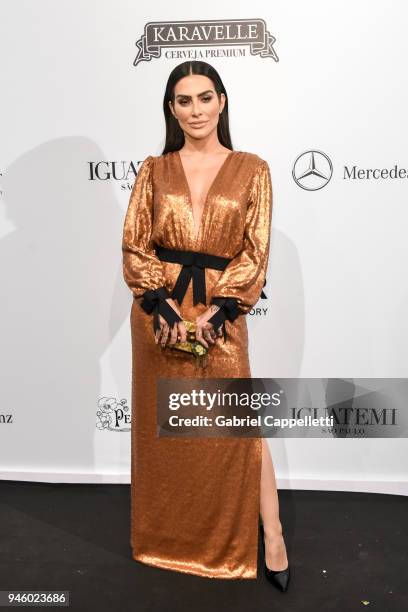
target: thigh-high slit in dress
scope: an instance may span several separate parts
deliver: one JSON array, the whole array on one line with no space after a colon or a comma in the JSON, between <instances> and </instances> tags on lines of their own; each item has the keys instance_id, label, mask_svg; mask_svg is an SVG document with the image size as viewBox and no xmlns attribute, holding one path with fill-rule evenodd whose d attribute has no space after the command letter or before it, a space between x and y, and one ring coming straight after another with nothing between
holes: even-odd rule
<instances>
[{"instance_id":1,"label":"thigh-high slit in dress","mask_svg":"<svg viewBox=\"0 0 408 612\"><path fill-rule=\"evenodd\" d=\"M248 353L248 335L246 315L259 299L265 279L269 254L272 208L272 187L268 163L255 154L232 150L223 162L207 194L198 231L195 233L191 195L179 152L175 151L161 156L148 156L139 169L131 194L124 224L122 249L124 279L134 295L130 317L132 349L131 500L130 542L133 559L153 566L212 578L256 579L262 448L262 438L157 438L156 387L159 378L250 378L251 374ZM156 251L163 247L170 250L203 253L231 259L225 269L205 268L205 303L193 299L193 279L189 283L179 308L184 319L193 320L213 302L221 306L226 337L218 338L210 350L207 368L198 367L191 354L161 347L154 342L153 314L144 307L147 295L157 314L166 295L170 297L184 264L160 260Z\"/></svg>"}]
</instances>

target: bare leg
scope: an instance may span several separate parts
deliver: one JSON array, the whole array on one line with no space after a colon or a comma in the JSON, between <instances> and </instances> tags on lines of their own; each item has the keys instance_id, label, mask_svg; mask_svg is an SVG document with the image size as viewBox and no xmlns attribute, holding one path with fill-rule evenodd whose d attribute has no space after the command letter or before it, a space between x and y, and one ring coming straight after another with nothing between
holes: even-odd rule
<instances>
[{"instance_id":1,"label":"bare leg","mask_svg":"<svg viewBox=\"0 0 408 612\"><path fill-rule=\"evenodd\" d=\"M262 457L260 511L264 528L265 546L265 560L268 568L277 571L284 570L288 565L288 561L285 544L282 534L282 526L279 517L279 504L275 476L272 459L270 453L268 444L266 439L262 437Z\"/></svg>"}]
</instances>

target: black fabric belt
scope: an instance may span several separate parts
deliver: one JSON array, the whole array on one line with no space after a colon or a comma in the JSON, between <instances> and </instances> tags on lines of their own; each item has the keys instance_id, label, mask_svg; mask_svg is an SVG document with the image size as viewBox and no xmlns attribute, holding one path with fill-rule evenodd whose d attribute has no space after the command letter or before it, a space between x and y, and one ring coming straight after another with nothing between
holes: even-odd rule
<instances>
[{"instance_id":1,"label":"black fabric belt","mask_svg":"<svg viewBox=\"0 0 408 612\"><path fill-rule=\"evenodd\" d=\"M177 279L171 295L172 298L177 300L180 306L187 291L191 279L193 283L193 305L200 303L206 304L205 268L211 268L219 270L224 270L232 259L194 251L186 251L169 249L156 244L156 253L159 259L171 263L177 263L182 264L182 268Z\"/></svg>"},{"instance_id":2,"label":"black fabric belt","mask_svg":"<svg viewBox=\"0 0 408 612\"><path fill-rule=\"evenodd\" d=\"M165 300L169 298L176 299L181 306L191 280L193 284L193 305L200 303L206 304L205 268L211 268L223 271L232 259L194 251L172 250L156 244L155 248L158 258L162 261L183 264L171 294L166 287L145 291L141 305L147 314L153 314L153 328L155 333L160 327L159 318L160 313L171 327L178 321L182 320L173 309ZM236 298L228 297L213 297L210 302L219 306L219 310L208 320L215 328L222 327L225 341L226 337L225 319L233 322L239 315L239 310Z\"/></svg>"}]
</instances>

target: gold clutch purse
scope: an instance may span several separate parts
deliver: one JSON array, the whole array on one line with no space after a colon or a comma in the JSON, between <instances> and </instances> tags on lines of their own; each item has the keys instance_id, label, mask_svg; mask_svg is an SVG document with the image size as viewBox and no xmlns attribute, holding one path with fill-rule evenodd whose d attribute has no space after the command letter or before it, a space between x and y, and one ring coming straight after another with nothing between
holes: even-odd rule
<instances>
[{"instance_id":1,"label":"gold clutch purse","mask_svg":"<svg viewBox=\"0 0 408 612\"><path fill-rule=\"evenodd\" d=\"M200 367L204 367L207 365L208 355L208 349L196 340L196 328L195 323L187 320L182 319L185 325L187 333L187 338L185 342L178 342L172 345L166 345L169 347L176 350L179 350L190 353L196 358L197 362Z\"/></svg>"}]
</instances>

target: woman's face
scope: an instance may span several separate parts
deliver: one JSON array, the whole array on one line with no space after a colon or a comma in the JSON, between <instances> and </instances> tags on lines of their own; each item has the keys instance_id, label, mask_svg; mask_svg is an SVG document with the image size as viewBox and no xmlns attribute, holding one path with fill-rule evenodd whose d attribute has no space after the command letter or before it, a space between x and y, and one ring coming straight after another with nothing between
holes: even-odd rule
<instances>
[{"instance_id":1,"label":"woman's face","mask_svg":"<svg viewBox=\"0 0 408 612\"><path fill-rule=\"evenodd\" d=\"M169 102L170 107L173 114L177 119L182 130L192 138L201 139L207 137L217 126L219 120L219 116L223 109L225 104L225 96L222 92L219 99L216 93L212 80L205 76L201 75L189 75L177 81L174 91L174 106Z\"/></svg>"}]
</instances>

